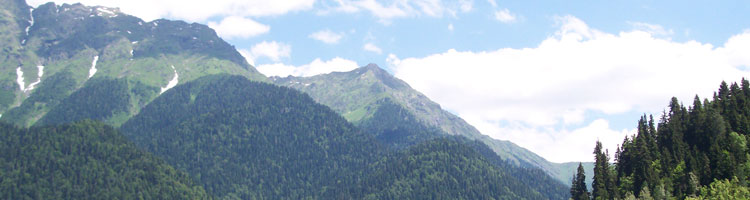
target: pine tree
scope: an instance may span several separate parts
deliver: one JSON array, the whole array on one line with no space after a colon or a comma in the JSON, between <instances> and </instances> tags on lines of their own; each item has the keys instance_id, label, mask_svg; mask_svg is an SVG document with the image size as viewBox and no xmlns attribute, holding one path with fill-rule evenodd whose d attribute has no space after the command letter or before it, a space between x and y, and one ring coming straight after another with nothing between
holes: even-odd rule
<instances>
[{"instance_id":1,"label":"pine tree","mask_svg":"<svg viewBox=\"0 0 750 200\"><path fill-rule=\"evenodd\" d=\"M571 194L571 198L574 200L588 200L590 199L590 195L587 188L585 181L585 174L584 169L581 163L580 162L577 170L577 174L573 177L572 184L570 192Z\"/></svg>"},{"instance_id":2,"label":"pine tree","mask_svg":"<svg viewBox=\"0 0 750 200\"><path fill-rule=\"evenodd\" d=\"M594 152L595 157L594 176L592 187L592 195L593 199L612 199L613 197L610 190L611 186L610 185L610 169L608 161L609 161L608 155L602 152L602 145L600 141L597 140Z\"/></svg>"}]
</instances>

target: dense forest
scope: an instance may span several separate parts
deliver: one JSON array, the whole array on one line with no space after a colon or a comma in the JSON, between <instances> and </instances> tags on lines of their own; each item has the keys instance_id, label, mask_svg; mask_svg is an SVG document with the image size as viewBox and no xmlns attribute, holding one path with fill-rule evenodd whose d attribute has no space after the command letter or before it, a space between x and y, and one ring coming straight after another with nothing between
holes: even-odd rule
<instances>
[{"instance_id":1,"label":"dense forest","mask_svg":"<svg viewBox=\"0 0 750 200\"><path fill-rule=\"evenodd\" d=\"M124 78L113 79L111 78L91 78L84 86L65 98L56 106L35 123L35 125L52 125L69 123L87 119L99 120L115 126L119 125L127 119L129 110L139 108L146 102L158 94L158 88L150 87L139 82L128 80Z\"/></svg>"},{"instance_id":2,"label":"dense forest","mask_svg":"<svg viewBox=\"0 0 750 200\"><path fill-rule=\"evenodd\" d=\"M176 167L194 175L198 181L203 183L208 192L221 198L290 198L294 199L331 197L344 194L355 195L341 188L355 185L356 179L363 176L354 171L364 168L375 156L377 146L364 134L357 132L354 127L330 109L315 102L307 96L294 90L268 84L252 82L241 76L208 76L177 87L165 93L143 109L144 110L120 127L135 143L162 157Z\"/></svg>"},{"instance_id":3,"label":"dense forest","mask_svg":"<svg viewBox=\"0 0 750 200\"><path fill-rule=\"evenodd\" d=\"M175 169L160 159L137 148L126 138L113 128L98 122L84 121L68 125L35 127L29 129L21 128L0 122L0 160L0 199L205 199L209 197L201 186L195 184L188 175Z\"/></svg>"},{"instance_id":4,"label":"dense forest","mask_svg":"<svg viewBox=\"0 0 750 200\"><path fill-rule=\"evenodd\" d=\"M428 127L418 121L418 119L401 106L389 98L385 98L376 103L378 107L371 118L361 121L359 125L360 129L370 134L374 135L377 140L390 147L396 149L402 149L443 135L440 129L435 127Z\"/></svg>"},{"instance_id":5,"label":"dense forest","mask_svg":"<svg viewBox=\"0 0 750 200\"><path fill-rule=\"evenodd\" d=\"M638 122L638 134L626 139L614 154L614 164L610 164L607 150L603 150L601 144L597 142L594 152L595 157L594 180L590 196L594 199L619 199L624 198L655 199L688 198L711 199L750 199L750 192L747 187L750 176L750 152L748 148L750 129L750 83L744 79L739 84L722 82L718 91L714 93L712 100L702 99L696 96L691 106L686 107L673 97L667 109L657 123L651 116L643 116ZM570 194L583 194L582 188L576 189L575 181ZM589 195L581 195L574 199L587 199ZM583 176L579 173L577 177Z\"/></svg>"},{"instance_id":6,"label":"dense forest","mask_svg":"<svg viewBox=\"0 0 750 200\"><path fill-rule=\"evenodd\" d=\"M540 170L518 168L504 162L483 144L447 139L430 140L414 146L396 151L381 145L373 134L363 133L332 110L315 102L308 96L289 88L254 82L239 76L208 76L173 88L156 99L121 127L122 131L140 146L162 157L178 169L185 170L206 188L207 192L219 198L260 199L294 198L352 199L373 198L427 198L436 197L456 199L472 199L488 197L506 199L567 199L566 188ZM393 132L390 128L392 134L411 134Z\"/></svg>"},{"instance_id":7,"label":"dense forest","mask_svg":"<svg viewBox=\"0 0 750 200\"><path fill-rule=\"evenodd\" d=\"M541 170L519 167L506 162L484 144L460 138L441 138L447 128L425 123L428 118L443 124L458 123L446 130L467 130L473 134L479 132L415 91L391 94L385 88L409 89L406 84L374 65L366 70L377 70L374 78L385 81L383 86L368 87L352 84L347 89L380 91L376 94L350 95L367 98L390 96L377 102L378 108L371 113L373 118L357 127L337 113L297 90L248 80L268 80L251 66L241 54L206 25L161 19L147 22L113 8L47 3L33 9L23 0L0 0L0 46L4 53L0 58L0 114L0 199L349 199L418 198L449 199L564 199L568 197L567 188ZM160 94L158 89L178 73L180 85ZM427 105L427 113L411 112L404 102ZM38 84L33 90L23 86L38 78ZM238 76L208 76L221 73L242 75Z\"/></svg>"},{"instance_id":8,"label":"dense forest","mask_svg":"<svg viewBox=\"0 0 750 200\"><path fill-rule=\"evenodd\" d=\"M568 197L561 184L544 184L544 181L556 181L537 169L537 176L524 176L530 173L520 171L525 169L512 167L494 154L486 145L459 137L447 137L424 142L387 157L374 166L377 166L365 181L364 188L367 192L366 199L564 199ZM476 151L471 144L481 145L485 153L489 153L490 158ZM492 161L503 162L507 168L498 168ZM551 186L560 186L557 188L544 188ZM538 177L548 177L542 180Z\"/></svg>"}]
</instances>

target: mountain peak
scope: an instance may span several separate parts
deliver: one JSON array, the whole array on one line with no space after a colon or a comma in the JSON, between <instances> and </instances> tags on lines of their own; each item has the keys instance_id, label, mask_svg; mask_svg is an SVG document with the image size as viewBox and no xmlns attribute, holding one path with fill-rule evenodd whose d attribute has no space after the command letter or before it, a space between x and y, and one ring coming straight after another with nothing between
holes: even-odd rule
<instances>
[{"instance_id":1,"label":"mountain peak","mask_svg":"<svg viewBox=\"0 0 750 200\"><path fill-rule=\"evenodd\" d=\"M389 73L382 68L377 65L378 64L372 63L370 63L365 66L361 68L366 71L371 71L377 73Z\"/></svg>"},{"instance_id":2,"label":"mountain peak","mask_svg":"<svg viewBox=\"0 0 750 200\"><path fill-rule=\"evenodd\" d=\"M394 76L384 69L373 63L367 65L351 72L346 73L363 74L369 72L373 74L372 78L374 78L380 82L391 88L395 89L399 89L410 88L407 83L394 77Z\"/></svg>"},{"instance_id":3,"label":"mountain peak","mask_svg":"<svg viewBox=\"0 0 750 200\"><path fill-rule=\"evenodd\" d=\"M374 63L370 63L366 65L365 68L372 69L379 69L383 70L376 64Z\"/></svg>"}]
</instances>

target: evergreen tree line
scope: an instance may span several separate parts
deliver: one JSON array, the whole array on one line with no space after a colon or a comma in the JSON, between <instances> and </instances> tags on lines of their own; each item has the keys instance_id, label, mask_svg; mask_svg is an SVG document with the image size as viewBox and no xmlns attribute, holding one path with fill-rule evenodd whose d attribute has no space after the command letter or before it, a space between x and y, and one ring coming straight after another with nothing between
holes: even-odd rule
<instances>
[{"instance_id":1,"label":"evergreen tree line","mask_svg":"<svg viewBox=\"0 0 750 200\"><path fill-rule=\"evenodd\" d=\"M636 135L625 138L614 154L614 163L610 164L608 151L602 149L601 143L597 142L594 151L595 159L594 176L590 196L584 184L578 180L585 176L581 171L575 176L570 192L574 199L684 199L688 198L711 199L721 198L728 199L746 199L750 197L747 186L750 175L750 152L748 146L750 130L750 83L744 79L739 84L722 82L718 91L714 93L712 100L702 99L696 96L691 106L686 107L673 97L659 121L655 122L652 116L642 116L638 122Z\"/></svg>"}]
</instances>

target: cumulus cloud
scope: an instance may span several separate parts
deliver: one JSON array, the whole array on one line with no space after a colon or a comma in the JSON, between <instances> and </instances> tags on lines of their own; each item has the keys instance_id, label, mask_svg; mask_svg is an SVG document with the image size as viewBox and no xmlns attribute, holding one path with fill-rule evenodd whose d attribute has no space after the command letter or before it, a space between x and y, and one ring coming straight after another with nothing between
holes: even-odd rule
<instances>
[{"instance_id":1,"label":"cumulus cloud","mask_svg":"<svg viewBox=\"0 0 750 200\"><path fill-rule=\"evenodd\" d=\"M368 51L379 54L382 54L382 49L375 45L376 44L371 43L367 43L363 46L363 50Z\"/></svg>"},{"instance_id":2,"label":"cumulus cloud","mask_svg":"<svg viewBox=\"0 0 750 200\"><path fill-rule=\"evenodd\" d=\"M273 16L282 15L289 12L313 9L314 0L289 0L279 1L257 0L215 0L211 1L193 0L129 0L125 1L121 0L51 0L58 4L67 3L82 3L86 5L99 5L111 7L119 7L123 12L137 16L146 20L152 20L160 18L173 18L196 22L201 22L213 17L235 16L250 17ZM33 6L37 6L48 2L48 0L29 0L28 3Z\"/></svg>"},{"instance_id":3,"label":"cumulus cloud","mask_svg":"<svg viewBox=\"0 0 750 200\"><path fill-rule=\"evenodd\" d=\"M307 37L326 43L327 44L335 44L339 42L343 37L344 33L340 33L332 32L331 30L325 29L327 30L322 30L311 34Z\"/></svg>"},{"instance_id":4,"label":"cumulus cloud","mask_svg":"<svg viewBox=\"0 0 750 200\"><path fill-rule=\"evenodd\" d=\"M393 1L389 3L384 3L374 0L340 0L335 2L335 5L321 11L320 14L327 14L333 12L355 13L364 11L368 12L377 18L383 23L389 23L391 19L399 18L419 16L435 17L454 16L460 12L470 12L473 7L473 0L446 1L438 0L424 0L402 1Z\"/></svg>"},{"instance_id":5,"label":"cumulus cloud","mask_svg":"<svg viewBox=\"0 0 750 200\"><path fill-rule=\"evenodd\" d=\"M494 18L498 21L502 22L503 23L511 23L516 22L517 18L514 14L513 14L507 9L501 9L503 10L496 11L494 14Z\"/></svg>"},{"instance_id":6,"label":"cumulus cloud","mask_svg":"<svg viewBox=\"0 0 750 200\"><path fill-rule=\"evenodd\" d=\"M300 66L295 66L278 63L274 64L260 65L256 67L260 72L267 76L276 76L285 77L290 75L293 76L297 76L306 77L333 72L341 72L350 71L357 68L358 66L356 62L338 57L337 57L327 61L323 61L318 58L311 62L311 63Z\"/></svg>"},{"instance_id":7,"label":"cumulus cloud","mask_svg":"<svg viewBox=\"0 0 750 200\"><path fill-rule=\"evenodd\" d=\"M270 31L270 26L259 23L251 19L246 18L237 16L231 16L223 19L220 23L213 22L209 22L208 26L212 28L217 32L219 36L226 39L237 38L248 38L263 34L264 34Z\"/></svg>"},{"instance_id":8,"label":"cumulus cloud","mask_svg":"<svg viewBox=\"0 0 750 200\"><path fill-rule=\"evenodd\" d=\"M750 72L737 68L743 66L750 66L750 32L741 33L730 38L720 47L694 41L678 42L658 38L648 31L636 30L617 33L607 33L591 28L583 21L571 16L557 17L560 26L558 31L533 48L516 49L510 48L478 52L449 50L445 52L424 57L399 59L396 55L389 55L387 61L396 76L477 127L482 132L498 139L510 140L537 153L551 161L591 161L590 152L597 137L612 151L628 130L610 130L607 119L587 119L585 113L602 113L606 115L639 112L659 114L673 95L689 104L696 93L702 97L710 97L721 81L738 81L743 77L750 77ZM572 129L565 128L567 124L580 124L588 121L584 128ZM582 140L582 144L565 142ZM566 149L565 154L558 154L560 149Z\"/></svg>"},{"instance_id":9,"label":"cumulus cloud","mask_svg":"<svg viewBox=\"0 0 750 200\"><path fill-rule=\"evenodd\" d=\"M263 42L256 44L249 50L240 50L240 52L248 61L250 63L254 65L256 60L263 57L267 58L275 62L279 62L283 58L288 58L291 53L291 46L287 44L274 41L269 42L264 40Z\"/></svg>"}]
</instances>

